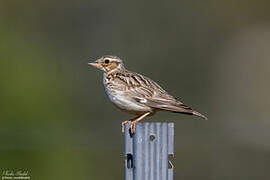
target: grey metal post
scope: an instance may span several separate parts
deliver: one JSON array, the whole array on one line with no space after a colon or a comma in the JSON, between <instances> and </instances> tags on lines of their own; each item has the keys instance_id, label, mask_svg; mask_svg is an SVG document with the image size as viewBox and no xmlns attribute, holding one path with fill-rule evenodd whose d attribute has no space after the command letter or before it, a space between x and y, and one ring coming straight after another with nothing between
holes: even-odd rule
<instances>
[{"instance_id":1,"label":"grey metal post","mask_svg":"<svg viewBox=\"0 0 270 180\"><path fill-rule=\"evenodd\" d=\"M130 135L129 128L130 124L125 125L124 143L125 163L125 180L173 180L173 166L168 157L169 155L173 156L174 152L174 123L147 123L136 123L136 131L134 135Z\"/></svg>"}]
</instances>

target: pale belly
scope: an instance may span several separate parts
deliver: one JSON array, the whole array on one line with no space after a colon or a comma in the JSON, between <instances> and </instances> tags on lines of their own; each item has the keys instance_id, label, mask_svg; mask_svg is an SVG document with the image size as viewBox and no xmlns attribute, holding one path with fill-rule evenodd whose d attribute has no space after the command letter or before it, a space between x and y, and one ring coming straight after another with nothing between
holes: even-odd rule
<instances>
[{"instance_id":1,"label":"pale belly","mask_svg":"<svg viewBox=\"0 0 270 180\"><path fill-rule=\"evenodd\" d=\"M116 91L112 92L108 91L109 90L105 88L105 92L106 94L109 98L112 103L122 110L133 114L142 114L146 112L152 112L152 108L146 106L136 101L130 97L125 96L122 92L118 92Z\"/></svg>"},{"instance_id":2,"label":"pale belly","mask_svg":"<svg viewBox=\"0 0 270 180\"><path fill-rule=\"evenodd\" d=\"M133 114L141 115L147 112L152 112L154 113L153 109L145 105L138 102L131 97L130 97L125 94L125 86L114 83L115 82L108 83L108 80L103 75L103 84L105 92L108 97L113 104L120 109L126 112Z\"/></svg>"}]
</instances>

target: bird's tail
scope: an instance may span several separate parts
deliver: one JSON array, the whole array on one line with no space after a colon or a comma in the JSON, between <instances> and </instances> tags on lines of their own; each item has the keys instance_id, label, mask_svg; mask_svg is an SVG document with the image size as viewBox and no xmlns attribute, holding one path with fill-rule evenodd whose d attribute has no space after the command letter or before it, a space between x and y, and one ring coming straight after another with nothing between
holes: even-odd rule
<instances>
[{"instance_id":1,"label":"bird's tail","mask_svg":"<svg viewBox=\"0 0 270 180\"><path fill-rule=\"evenodd\" d=\"M192 114L200 117L206 120L208 120L208 118L202 114L196 111L192 111Z\"/></svg>"}]
</instances>

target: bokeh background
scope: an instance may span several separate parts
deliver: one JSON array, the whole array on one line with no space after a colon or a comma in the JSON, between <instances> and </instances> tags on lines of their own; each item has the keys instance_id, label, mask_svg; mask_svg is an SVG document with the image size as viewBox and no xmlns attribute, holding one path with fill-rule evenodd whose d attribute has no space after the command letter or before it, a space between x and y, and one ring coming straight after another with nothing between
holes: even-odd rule
<instances>
[{"instance_id":1,"label":"bokeh background","mask_svg":"<svg viewBox=\"0 0 270 180\"><path fill-rule=\"evenodd\" d=\"M211 0L201 1L182 0L156 1L132 1L78 0L74 1L10 0L0 0L0 7L0 167L1 173L5 170L28 170L32 179L46 180L51 179L67 179L116 180L123 179L123 137L120 130L120 122L134 116L119 112L104 95L101 79L103 74L96 69L87 67L87 63L105 54L117 55L123 59L127 68L150 77L156 81L168 91L188 105L208 116L209 121L204 121L195 117L163 112L147 120L151 122L158 121L175 122L175 179L235 180L246 179L266 180L270 178L270 95L270 5L269 1L226 0L218 1Z\"/></svg>"}]
</instances>

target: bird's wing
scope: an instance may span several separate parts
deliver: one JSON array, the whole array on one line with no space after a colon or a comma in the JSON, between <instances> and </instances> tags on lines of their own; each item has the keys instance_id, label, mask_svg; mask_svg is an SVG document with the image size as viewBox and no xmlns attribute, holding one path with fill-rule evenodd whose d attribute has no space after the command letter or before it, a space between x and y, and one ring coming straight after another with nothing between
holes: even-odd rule
<instances>
[{"instance_id":1,"label":"bird's wing","mask_svg":"<svg viewBox=\"0 0 270 180\"><path fill-rule=\"evenodd\" d=\"M120 79L124 82L125 82L127 89L126 87L125 93L129 96L130 96L135 100L138 102L146 105L153 108L168 111L172 111L172 112L188 114L192 115L196 115L205 119L207 119L205 116L193 110L189 107L181 102L177 100L172 96L168 94L165 90L152 80L142 75L136 73L130 72L131 73L126 73L122 76L120 76Z\"/></svg>"},{"instance_id":2,"label":"bird's wing","mask_svg":"<svg viewBox=\"0 0 270 180\"><path fill-rule=\"evenodd\" d=\"M116 84L123 84L121 85L125 86L125 92L127 96L130 96L136 98L149 98L158 97L166 99L175 100L175 98L171 96L155 82L152 80L140 74L133 72L124 72L126 73L116 74L117 79L116 77L116 80L120 81Z\"/></svg>"},{"instance_id":3,"label":"bird's wing","mask_svg":"<svg viewBox=\"0 0 270 180\"><path fill-rule=\"evenodd\" d=\"M189 107L182 103L176 100L170 100L157 97L151 98L147 98L134 97L134 98L136 101L146 105L153 108L166 111L170 111L179 113L190 114L192 115L193 114L193 110Z\"/></svg>"},{"instance_id":4,"label":"bird's wing","mask_svg":"<svg viewBox=\"0 0 270 180\"><path fill-rule=\"evenodd\" d=\"M174 97L170 95L160 86L157 83L150 79L140 74L132 72L124 72L126 73L118 74L117 76L119 81L126 87L125 92L126 96L132 97L134 99L139 102L147 105L151 107L160 109L173 111L180 110L179 108L181 108L187 113L191 110L190 108L174 98Z\"/></svg>"},{"instance_id":5,"label":"bird's wing","mask_svg":"<svg viewBox=\"0 0 270 180\"><path fill-rule=\"evenodd\" d=\"M162 110L167 111L169 111L177 113L181 113L185 114L194 115L198 116L207 120L207 117L200 113L191 109L190 107L176 100L174 101L169 100L165 99L153 98L146 98L144 99L136 98L138 102L139 102L153 108Z\"/></svg>"}]
</instances>

